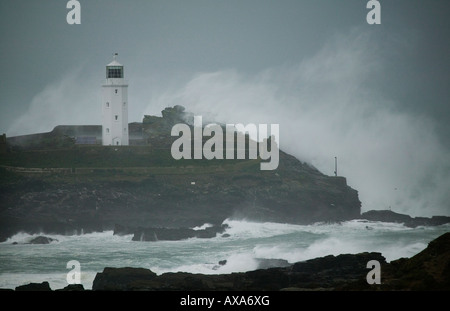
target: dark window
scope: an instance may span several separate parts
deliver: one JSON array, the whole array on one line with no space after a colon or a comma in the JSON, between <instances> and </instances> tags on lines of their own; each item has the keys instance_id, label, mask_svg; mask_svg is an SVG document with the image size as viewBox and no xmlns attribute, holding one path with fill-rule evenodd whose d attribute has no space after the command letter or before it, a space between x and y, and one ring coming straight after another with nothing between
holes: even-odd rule
<instances>
[{"instance_id":1,"label":"dark window","mask_svg":"<svg viewBox=\"0 0 450 311\"><path fill-rule=\"evenodd\" d=\"M115 119L117 122L118 118L118 115L115 115Z\"/></svg>"},{"instance_id":2,"label":"dark window","mask_svg":"<svg viewBox=\"0 0 450 311\"><path fill-rule=\"evenodd\" d=\"M115 89L115 94L119 93L118 92L118 89Z\"/></svg>"},{"instance_id":3,"label":"dark window","mask_svg":"<svg viewBox=\"0 0 450 311\"><path fill-rule=\"evenodd\" d=\"M107 67L107 78L123 78L123 67L119 66L110 66L112 67Z\"/></svg>"}]
</instances>

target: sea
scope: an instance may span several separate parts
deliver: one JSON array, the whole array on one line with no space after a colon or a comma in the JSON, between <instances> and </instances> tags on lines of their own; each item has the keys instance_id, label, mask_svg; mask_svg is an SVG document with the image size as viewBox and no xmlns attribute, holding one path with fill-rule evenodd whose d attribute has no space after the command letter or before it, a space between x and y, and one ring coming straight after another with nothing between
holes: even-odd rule
<instances>
[{"instance_id":1,"label":"sea","mask_svg":"<svg viewBox=\"0 0 450 311\"><path fill-rule=\"evenodd\" d=\"M318 223L310 225L300 225L266 222L256 222L240 219L228 219L223 222L228 225L227 231L209 239L194 238L178 241L158 241L154 242L132 241L132 235L117 236L111 231L74 235L33 234L19 233L0 243L0 288L14 288L24 284L48 281L52 289L66 288L76 266L67 264L71 261L79 262L80 282L86 289L91 289L95 275L106 267L142 267L159 274L178 271L207 274L221 274L250 271L257 269L262 259L283 259L292 263L329 255L366 252L381 252L388 262L404 257L411 257L425 249L430 241L450 230L450 224L432 227L423 227L409 228L402 224L356 220L337 223ZM26 243L40 235L44 235L56 240L48 244L37 245ZM193 229L200 230L212 225L205 224Z\"/></svg>"}]
</instances>

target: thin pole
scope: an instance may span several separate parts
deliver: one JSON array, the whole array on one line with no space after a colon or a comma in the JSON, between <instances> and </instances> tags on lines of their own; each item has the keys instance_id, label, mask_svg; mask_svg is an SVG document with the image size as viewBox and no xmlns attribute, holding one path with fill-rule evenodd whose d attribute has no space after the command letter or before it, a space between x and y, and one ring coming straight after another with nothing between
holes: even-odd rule
<instances>
[{"instance_id":1,"label":"thin pole","mask_svg":"<svg viewBox=\"0 0 450 311\"><path fill-rule=\"evenodd\" d=\"M337 157L335 157L335 173L334 171L336 178L337 176Z\"/></svg>"}]
</instances>

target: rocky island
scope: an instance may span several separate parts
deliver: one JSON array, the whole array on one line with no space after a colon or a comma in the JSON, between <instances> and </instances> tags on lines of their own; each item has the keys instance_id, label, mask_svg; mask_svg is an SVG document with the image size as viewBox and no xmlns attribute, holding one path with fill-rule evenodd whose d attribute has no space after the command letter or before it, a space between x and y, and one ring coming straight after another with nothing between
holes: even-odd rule
<instances>
[{"instance_id":1,"label":"rocky island","mask_svg":"<svg viewBox=\"0 0 450 311\"><path fill-rule=\"evenodd\" d=\"M101 146L98 142L101 132L101 126L57 126L52 132L7 138L7 146L0 155L0 242L19 231L36 233L80 234L94 231L113 230L115 226L172 228L197 226L208 223L220 226L225 219L231 217L244 217L257 221L269 221L302 224L342 221L359 218L361 205L356 190L348 186L344 177L326 176L313 167L280 150L278 169L271 171L260 171L261 159L225 160L174 160L169 150L175 138L170 135L173 124L184 123L190 126L189 119L193 114L185 112L183 107L177 106L162 111L162 116L145 116L142 123L129 124L130 146Z\"/></svg>"}]
</instances>

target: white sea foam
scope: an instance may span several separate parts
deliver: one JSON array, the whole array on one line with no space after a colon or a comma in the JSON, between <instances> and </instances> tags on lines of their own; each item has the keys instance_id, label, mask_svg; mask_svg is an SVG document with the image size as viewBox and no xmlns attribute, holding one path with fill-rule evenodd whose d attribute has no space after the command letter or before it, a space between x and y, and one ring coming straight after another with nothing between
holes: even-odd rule
<instances>
[{"instance_id":1,"label":"white sea foam","mask_svg":"<svg viewBox=\"0 0 450 311\"><path fill-rule=\"evenodd\" d=\"M427 235L434 235L433 231L445 231L445 227L409 228L400 223L375 222L364 220L355 220L330 224L319 223L311 225L297 225L274 223L260 223L243 220L227 220L226 223L231 227L227 231L232 237L245 238L265 238L292 234L300 240L296 241L288 239L284 242L273 245L266 243L255 246L253 250L254 258L285 259L291 263L329 255L337 255L346 253L381 252L388 262L403 257L411 257L425 248L427 244L421 241L427 240ZM422 236L421 231L428 234ZM419 236L417 241L415 234Z\"/></svg>"},{"instance_id":2,"label":"white sea foam","mask_svg":"<svg viewBox=\"0 0 450 311\"><path fill-rule=\"evenodd\" d=\"M58 240L54 242L63 242L80 240L85 241L98 241L102 240L110 242L113 241L131 241L133 234L120 236L118 235L113 235L113 231L109 230L111 231L95 232L83 234L67 235L40 233L31 234L23 232L17 233L10 237L5 241L0 243L1 244L13 244L11 243L24 244L29 243L31 240L39 236L45 236L56 240Z\"/></svg>"},{"instance_id":3,"label":"white sea foam","mask_svg":"<svg viewBox=\"0 0 450 311\"><path fill-rule=\"evenodd\" d=\"M226 274L236 272L242 272L254 270L258 268L258 262L251 251L247 252L234 253L226 257L222 257L222 259L215 258L216 260L209 258L210 262L184 264L176 267L170 268L166 268L154 267L150 269L158 274L169 272L186 272L190 273L213 274ZM222 260L226 260L226 264L222 265L218 263Z\"/></svg>"},{"instance_id":4,"label":"white sea foam","mask_svg":"<svg viewBox=\"0 0 450 311\"><path fill-rule=\"evenodd\" d=\"M206 223L200 226L197 226L191 229L196 230L205 230L206 228L213 227L213 225L209 223Z\"/></svg>"},{"instance_id":5,"label":"white sea foam","mask_svg":"<svg viewBox=\"0 0 450 311\"><path fill-rule=\"evenodd\" d=\"M270 237L287 234L300 231L303 231L305 226L289 224L282 223L266 222L255 222L244 220L239 220L227 219L222 223L230 226L225 232L233 237L240 238L259 238Z\"/></svg>"},{"instance_id":6,"label":"white sea foam","mask_svg":"<svg viewBox=\"0 0 450 311\"><path fill-rule=\"evenodd\" d=\"M57 241L52 242L52 243L56 243L59 241L63 240L67 237L66 236L60 235L51 235L42 233L30 234L22 232L20 232L10 237L5 241L1 243L0 244L10 244L14 243L21 244L25 244L30 243L30 241L39 236L44 236L49 237Z\"/></svg>"},{"instance_id":7,"label":"white sea foam","mask_svg":"<svg viewBox=\"0 0 450 311\"><path fill-rule=\"evenodd\" d=\"M299 225L282 223L266 222L255 222L244 220L227 219L223 222L230 227L225 231L232 236L240 238L261 238L300 232L304 232L316 234L345 233L349 233L354 232L363 233L367 230L400 231L407 230L411 230L411 228L405 227L403 224L395 223L373 222L365 220L354 220L337 223L317 223L309 225Z\"/></svg>"}]
</instances>

